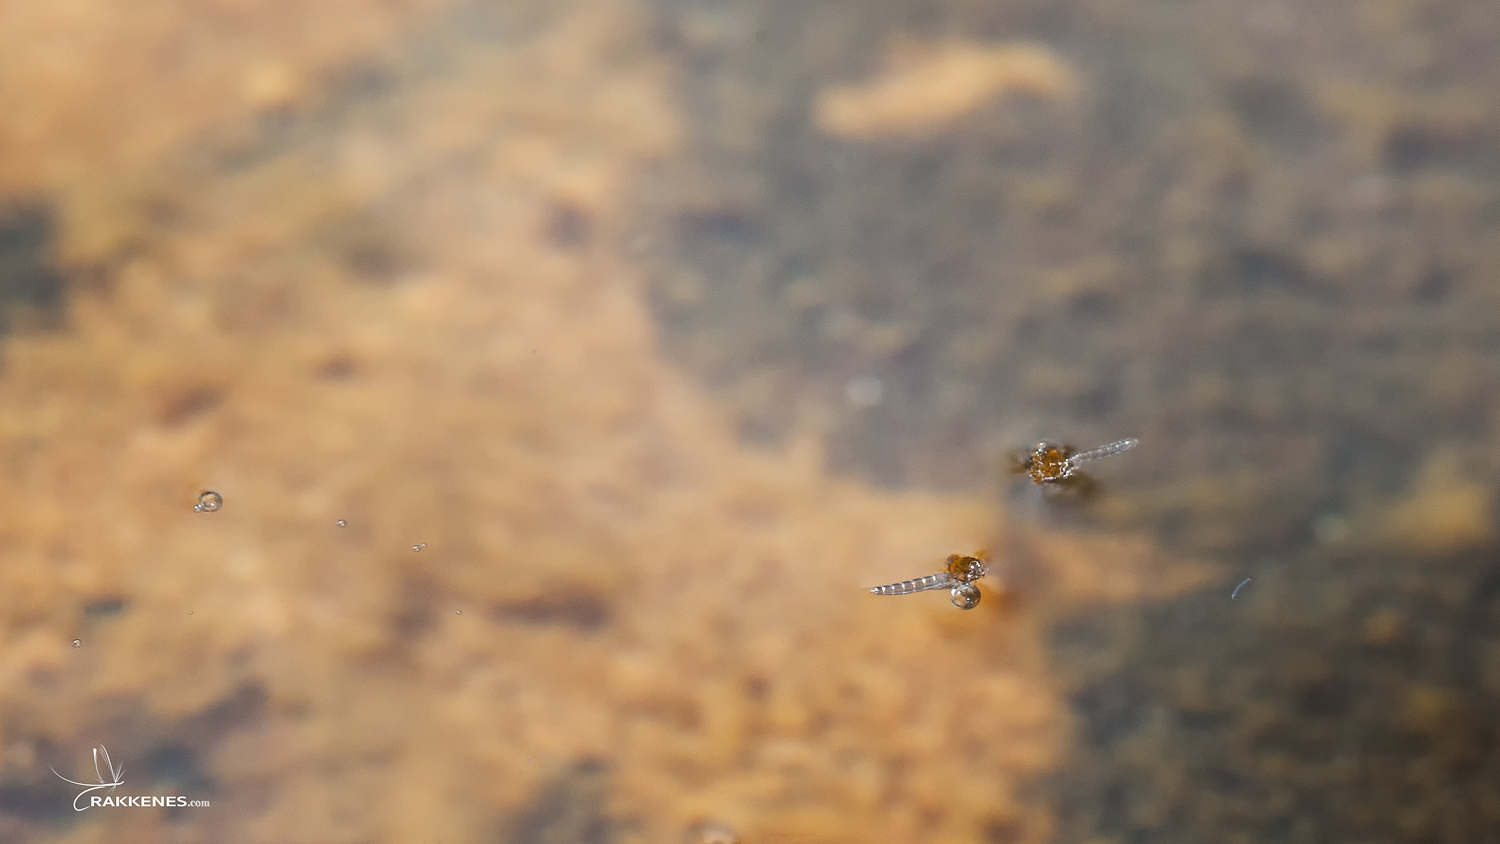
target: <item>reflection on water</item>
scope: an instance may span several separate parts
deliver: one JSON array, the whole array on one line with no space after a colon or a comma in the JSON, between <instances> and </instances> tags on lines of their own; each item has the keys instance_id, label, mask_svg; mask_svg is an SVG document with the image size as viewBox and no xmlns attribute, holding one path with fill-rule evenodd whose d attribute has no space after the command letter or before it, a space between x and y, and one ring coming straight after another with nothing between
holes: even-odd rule
<instances>
[{"instance_id":1,"label":"reflection on water","mask_svg":"<svg viewBox=\"0 0 1500 844\"><path fill-rule=\"evenodd\" d=\"M0 642L0 839L162 841L919 841L1480 840L1499 823L1500 756L1488 715L1500 694L1500 580L1494 565L1495 408L1500 124L1487 97L1500 83L1500 26L1480 3L1181 4L575 0L566 4L341 0L306 10L181 2L122 17L28 1L0 8L0 292L7 334L0 356ZM1069 507L1005 476L1012 451L1043 438L1101 442L1138 432L1140 449L1097 465L1100 494ZM996 591L972 611L866 592L983 545ZM59 771L108 744L132 794L213 798L206 808L73 810ZM1039 481L1076 475L1060 449Z\"/></svg>"}]
</instances>

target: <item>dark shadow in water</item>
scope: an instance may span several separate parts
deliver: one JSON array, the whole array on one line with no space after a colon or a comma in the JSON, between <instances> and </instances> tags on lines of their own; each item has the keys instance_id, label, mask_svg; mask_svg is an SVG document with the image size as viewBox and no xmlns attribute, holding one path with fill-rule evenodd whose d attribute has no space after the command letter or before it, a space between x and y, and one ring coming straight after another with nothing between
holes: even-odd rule
<instances>
[{"instance_id":1,"label":"dark shadow in water","mask_svg":"<svg viewBox=\"0 0 1500 844\"><path fill-rule=\"evenodd\" d=\"M29 312L28 316L44 325L53 322L62 310L65 277L54 265L49 251L53 244L55 224L48 209L40 204L0 204L0 332L9 327L18 312Z\"/></svg>"},{"instance_id":2,"label":"dark shadow in water","mask_svg":"<svg viewBox=\"0 0 1500 844\"><path fill-rule=\"evenodd\" d=\"M1074 676L1073 704L1082 730L1077 755L1053 790L1065 823L1061 840L1151 841L1155 844L1202 841L1204 832L1256 840L1463 842L1486 840L1500 825L1500 804L1493 796L1500 779L1500 733L1493 716L1500 704L1500 549L1490 546L1436 561L1380 552L1351 556L1309 554L1299 560L1267 565L1236 601L1225 588L1154 610L1126 609L1065 624L1053 634L1054 655ZM1327 595L1333 581L1341 594Z\"/></svg>"},{"instance_id":3,"label":"dark shadow in water","mask_svg":"<svg viewBox=\"0 0 1500 844\"><path fill-rule=\"evenodd\" d=\"M500 839L505 844L608 844L615 839L614 824L605 814L608 780L607 766L596 760L583 760L547 785L517 817L511 830Z\"/></svg>"},{"instance_id":4,"label":"dark shadow in water","mask_svg":"<svg viewBox=\"0 0 1500 844\"><path fill-rule=\"evenodd\" d=\"M1024 516L1066 526L1092 517L1004 483L1004 454L1042 438L1087 442L1139 436L1142 449L1099 470L1118 528L1151 531L1165 547L1224 562L1236 576L1219 592L1067 623L1056 632L1055 661L1071 678L1083 749L1057 782L1065 841L1479 841L1500 829L1500 757L1490 716L1500 694L1496 548L1431 561L1376 547L1358 560L1316 543L1317 523L1408 494L1421 468L1446 450L1468 455L1467 475L1491 490L1500 363L1500 272L1500 187L1500 112L1441 104L1483 101L1500 78L1499 30L1475 30L1482 2L1454 2L1410 21L1434 49L1420 74L1402 68L1393 37L1350 26L1367 8L1354 0L1273 6L1251 0L1211 4L916 0L800 4L765 0L654 0L661 49L682 71L679 94L687 120L687 150L651 194L653 298L665 348L729 403L749 441L775 444L793 428L799 402L824 411L830 466L889 486L1001 490ZM995 102L924 136L851 141L821 132L813 116L820 91L872 77L894 38L1042 43L1081 77L1085 94L1072 104ZM1352 45L1369 86L1343 95ZM856 401L852 385L872 376L882 385L874 402ZM1233 602L1229 590L1246 575L1256 580Z\"/></svg>"}]
</instances>

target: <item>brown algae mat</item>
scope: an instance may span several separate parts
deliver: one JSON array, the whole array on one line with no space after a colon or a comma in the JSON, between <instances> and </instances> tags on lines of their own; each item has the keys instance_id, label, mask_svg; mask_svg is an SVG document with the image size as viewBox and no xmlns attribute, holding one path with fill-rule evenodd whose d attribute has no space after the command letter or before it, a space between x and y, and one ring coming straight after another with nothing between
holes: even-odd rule
<instances>
[{"instance_id":1,"label":"brown algae mat","mask_svg":"<svg viewBox=\"0 0 1500 844\"><path fill-rule=\"evenodd\" d=\"M17 317L0 350L0 534L0 839L71 842L669 841L724 824L746 842L1048 841L1058 828L1052 809L1031 790L1065 761L1072 728L1063 683L1047 665L1044 632L1058 615L1183 593L1209 574L1140 536L1045 531L1008 522L988 496L885 491L828 475L817 429L762 452L740 444L734 420L660 356L636 254L631 185L681 151L684 124L642 10L610 2L555 9L370 9L349 2L336 17L375 15L363 34L310 51L290 34L334 26L286 7L233 11L218 29L167 3L138 20L48 19L27 24L69 42L109 45L123 61L73 68L89 82L23 94L35 139L8 136L12 205L52 221L21 267L66 278L67 294L47 320ZM978 609L961 613L939 594L877 599L865 587L933 571L946 554L987 546L997 564ZM91 781L90 748L101 745L124 767L122 794L181 794L209 807L71 809L76 790L55 775ZM146 60L169 43L249 61L245 77L177 76ZM130 109L117 147L92 109ZM205 489L222 497L213 512L193 511ZM224 34L251 31L253 49Z\"/></svg>"}]
</instances>

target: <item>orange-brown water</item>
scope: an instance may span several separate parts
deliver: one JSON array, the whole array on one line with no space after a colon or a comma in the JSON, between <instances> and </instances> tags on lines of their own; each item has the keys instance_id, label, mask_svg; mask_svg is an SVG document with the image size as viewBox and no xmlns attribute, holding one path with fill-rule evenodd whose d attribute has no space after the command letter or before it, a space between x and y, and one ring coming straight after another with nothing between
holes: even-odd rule
<instances>
[{"instance_id":1,"label":"orange-brown water","mask_svg":"<svg viewBox=\"0 0 1500 844\"><path fill-rule=\"evenodd\" d=\"M41 841L388 841L575 840L670 841L700 822L726 823L746 841L966 841L989 834L1042 842L1054 827L1049 808L1022 791L1059 764L1070 731L1067 707L1041 653L1041 620L1065 607L1172 594L1202 577L1136 538L1043 537L1006 521L987 497L882 491L827 475L815 431L776 451L752 451L735 441L731 419L660 354L631 248L640 231L628 214L631 180L680 153L682 119L639 8L605 1L556 10L337 9L364 25L327 42L304 34L332 26L331 10L166 8L136 20L13 7L11 39L46 31L78 49L70 76L28 53L23 66L50 98L26 95L6 146L9 190L49 207L56 223L47 258L73 281L55 326L12 331L3 349L5 563L0 573L2 769L11 794L5 836ZM964 614L933 595L878 600L864 588L938 567L949 553L989 545L998 559L979 610ZM76 780L100 743L125 767L123 794L183 793L212 805L174 812L98 807L76 816L50 766ZM193 511L203 489L223 496L216 512ZM157 67L175 44L186 65Z\"/></svg>"},{"instance_id":2,"label":"orange-brown water","mask_svg":"<svg viewBox=\"0 0 1500 844\"><path fill-rule=\"evenodd\" d=\"M1342 840L1471 841L1498 822L1492 704L1500 701L1494 479L1496 201L1495 25L1478 4L1331 3L1308 9L1101 3L431 2L66 4L24 1L0 6L0 514L0 841L677 841L686 836L759 842ZM1098 465L1102 492L1081 510L1003 472L1011 452L1045 438L1084 447L1133 435L1142 447ZM865 588L939 571L947 555L988 547L992 564L976 610L957 611L942 592L879 598ZM67 778L92 782L95 745L125 766L123 794L183 794L213 805L175 810L101 807L75 814ZM219 511L192 511L205 489L223 495Z\"/></svg>"}]
</instances>

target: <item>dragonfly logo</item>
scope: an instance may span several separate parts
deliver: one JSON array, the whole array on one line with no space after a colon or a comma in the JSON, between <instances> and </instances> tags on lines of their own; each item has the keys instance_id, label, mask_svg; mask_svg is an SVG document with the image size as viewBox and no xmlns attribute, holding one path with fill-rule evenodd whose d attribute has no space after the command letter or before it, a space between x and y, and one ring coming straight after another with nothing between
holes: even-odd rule
<instances>
[{"instance_id":1,"label":"dragonfly logo","mask_svg":"<svg viewBox=\"0 0 1500 844\"><path fill-rule=\"evenodd\" d=\"M53 773L65 781L83 789L73 801L73 808L79 812L91 807L205 807L209 805L209 800L191 800L179 795L121 796L112 795L113 791L123 784L123 765L117 769L113 764L105 747L101 745L93 750L94 769L97 782L93 783L71 780L52 769ZM106 789L111 793L104 795L94 793Z\"/></svg>"}]
</instances>

